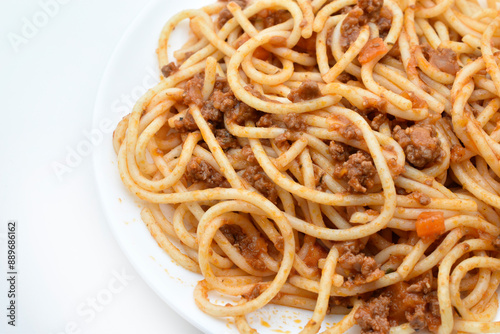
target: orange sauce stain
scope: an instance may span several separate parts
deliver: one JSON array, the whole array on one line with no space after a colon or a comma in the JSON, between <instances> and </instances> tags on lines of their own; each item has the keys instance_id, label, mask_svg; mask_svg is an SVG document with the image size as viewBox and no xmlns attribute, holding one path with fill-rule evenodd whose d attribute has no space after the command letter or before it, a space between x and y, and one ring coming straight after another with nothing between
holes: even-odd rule
<instances>
[{"instance_id":1,"label":"orange sauce stain","mask_svg":"<svg viewBox=\"0 0 500 334\"><path fill-rule=\"evenodd\" d=\"M270 324L265 321L261 319L260 322L262 326L269 328L271 327Z\"/></svg>"}]
</instances>

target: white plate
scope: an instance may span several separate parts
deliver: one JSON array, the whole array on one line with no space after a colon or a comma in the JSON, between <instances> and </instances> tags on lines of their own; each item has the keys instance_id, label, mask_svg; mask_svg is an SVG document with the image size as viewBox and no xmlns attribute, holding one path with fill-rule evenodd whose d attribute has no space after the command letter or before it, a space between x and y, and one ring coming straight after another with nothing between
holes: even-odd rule
<instances>
[{"instance_id":1,"label":"white plate","mask_svg":"<svg viewBox=\"0 0 500 334\"><path fill-rule=\"evenodd\" d=\"M118 173L116 157L112 147L112 132L103 128L102 123L112 123L113 129L125 114L130 112L135 101L149 88L159 81L160 73L158 69L156 54L158 36L165 22L176 13L184 9L199 8L216 0L152 0L140 13L124 34L111 57L102 79L96 102L94 114L94 129L104 134L104 142L96 148L94 155L94 164L101 200L109 225L122 249L136 270L155 292L171 307L192 324L204 332L216 334L237 333L235 326L228 319L217 319L205 314L198 309L193 300L193 290L196 284L202 277L187 271L174 263L158 245L152 237L140 218L141 203L123 185ZM246 317L251 325L261 333L295 333L300 331L311 316L312 312L270 305ZM171 50L179 48L183 41L178 34L169 46ZM341 319L340 316L330 316L325 320L328 326ZM187 25L183 27L185 34Z\"/></svg>"}]
</instances>

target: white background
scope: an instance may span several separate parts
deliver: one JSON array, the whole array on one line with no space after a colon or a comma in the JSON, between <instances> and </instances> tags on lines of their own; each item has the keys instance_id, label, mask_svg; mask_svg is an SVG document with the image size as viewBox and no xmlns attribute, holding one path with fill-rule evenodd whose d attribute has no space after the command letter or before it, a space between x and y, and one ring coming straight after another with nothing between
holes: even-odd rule
<instances>
[{"instance_id":1,"label":"white background","mask_svg":"<svg viewBox=\"0 0 500 334\"><path fill-rule=\"evenodd\" d=\"M0 270L0 333L54 334L67 333L201 333L180 317L159 298L136 273L122 253L109 230L99 203L93 172L91 155L86 156L69 171L58 178L54 170L54 162L63 163L72 149L85 139L84 132L92 130L92 114L99 83L110 55L127 27L147 2L138 0L66 0L51 8L51 16L45 22L41 3L53 3L57 0L0 0ZM18 220L18 310L16 327L7 326L6 245L6 226L9 219ZM39 23L30 32L26 22ZM116 280L116 275L124 277L123 282Z\"/></svg>"}]
</instances>

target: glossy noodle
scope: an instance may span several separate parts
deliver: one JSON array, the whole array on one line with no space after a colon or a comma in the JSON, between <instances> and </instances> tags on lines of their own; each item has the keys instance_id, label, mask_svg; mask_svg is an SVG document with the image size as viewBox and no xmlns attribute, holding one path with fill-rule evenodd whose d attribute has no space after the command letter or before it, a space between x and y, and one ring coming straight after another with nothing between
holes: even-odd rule
<instances>
[{"instance_id":1,"label":"glossy noodle","mask_svg":"<svg viewBox=\"0 0 500 334\"><path fill-rule=\"evenodd\" d=\"M194 291L195 302L202 311L215 317L233 317L240 333L255 333L245 316L270 303L311 310L311 317L300 333L342 333L357 325L363 333L410 333L422 329L441 334L456 332L477 333L500 332L500 322L494 322L498 307L497 289L500 283L500 70L499 65L500 19L496 0L481 4L473 0L247 0L231 2L220 2L174 15L162 29L157 51L162 80L139 99L131 112L118 124L113 137L121 179L130 192L145 201L141 216L158 245L180 266L202 275ZM182 48L173 52L168 48L172 32L182 21L189 20L190 36ZM237 298L224 306L208 298L209 291ZM343 319L327 329L323 324L326 314L343 314ZM175 209L172 217L168 216L165 204Z\"/></svg>"}]
</instances>

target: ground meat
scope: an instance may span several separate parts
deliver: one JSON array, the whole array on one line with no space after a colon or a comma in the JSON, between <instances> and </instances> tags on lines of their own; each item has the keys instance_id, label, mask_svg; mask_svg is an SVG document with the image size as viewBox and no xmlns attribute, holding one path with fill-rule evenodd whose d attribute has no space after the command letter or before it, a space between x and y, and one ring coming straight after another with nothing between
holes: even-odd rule
<instances>
[{"instance_id":1,"label":"ground meat","mask_svg":"<svg viewBox=\"0 0 500 334\"><path fill-rule=\"evenodd\" d=\"M373 257L367 255L361 252L365 246L359 239L354 240L350 240L339 242L335 242L334 245L339 252L338 266L348 275L345 285L350 285L354 284L357 285L372 282L378 279L384 275L384 272L379 269L379 266Z\"/></svg>"},{"instance_id":2,"label":"ground meat","mask_svg":"<svg viewBox=\"0 0 500 334\"><path fill-rule=\"evenodd\" d=\"M362 133L360 129L356 126L354 124L350 123L349 125L340 128L340 132L341 136L349 140L360 140L362 137Z\"/></svg>"},{"instance_id":3,"label":"ground meat","mask_svg":"<svg viewBox=\"0 0 500 334\"><path fill-rule=\"evenodd\" d=\"M339 259L338 265L343 269L349 274L348 279L345 284L348 285L358 285L367 283L372 282L384 276L384 272L380 270L378 264L373 257L362 254L355 254L350 251L346 251Z\"/></svg>"},{"instance_id":4,"label":"ground meat","mask_svg":"<svg viewBox=\"0 0 500 334\"><path fill-rule=\"evenodd\" d=\"M245 145L242 149L241 151L241 155L245 161L246 161L253 164L257 163L257 161L250 146L249 145Z\"/></svg>"},{"instance_id":5,"label":"ground meat","mask_svg":"<svg viewBox=\"0 0 500 334\"><path fill-rule=\"evenodd\" d=\"M172 74L178 71L179 69L175 63L174 62L170 62L170 63L162 67L161 71L164 77L166 78L170 76Z\"/></svg>"},{"instance_id":6,"label":"ground meat","mask_svg":"<svg viewBox=\"0 0 500 334\"><path fill-rule=\"evenodd\" d=\"M362 327L362 333L376 333L385 334L389 333L390 328L408 322L413 329L416 330L427 328L432 332L436 332L441 323L440 318L439 305L436 291L432 291L432 283L433 277L430 271L407 282L399 282L381 290L379 295L368 300L358 311L355 316L356 321Z\"/></svg>"},{"instance_id":7,"label":"ground meat","mask_svg":"<svg viewBox=\"0 0 500 334\"><path fill-rule=\"evenodd\" d=\"M348 160L341 165L336 167L334 173L335 177L343 179L348 183L350 192L365 193L375 185L374 178L376 174L376 169L373 163L373 161L370 155L363 151L358 151L357 153L350 155Z\"/></svg>"},{"instance_id":8,"label":"ground meat","mask_svg":"<svg viewBox=\"0 0 500 334\"><path fill-rule=\"evenodd\" d=\"M224 151L230 148L236 148L240 147L238 140L225 129L216 129L215 132L215 136L218 143Z\"/></svg>"},{"instance_id":9,"label":"ground meat","mask_svg":"<svg viewBox=\"0 0 500 334\"><path fill-rule=\"evenodd\" d=\"M338 143L332 140L330 143L329 147L329 151L332 157L335 161L341 162L345 162L349 157L351 153L351 150L349 146L345 144L338 142Z\"/></svg>"},{"instance_id":10,"label":"ground meat","mask_svg":"<svg viewBox=\"0 0 500 334\"><path fill-rule=\"evenodd\" d=\"M365 249L364 248L364 244L358 239L354 239L356 240L349 240L337 242L334 243L334 245L338 250L340 255L342 255L348 252L350 252L354 254L359 254L361 250Z\"/></svg>"},{"instance_id":11,"label":"ground meat","mask_svg":"<svg viewBox=\"0 0 500 334\"><path fill-rule=\"evenodd\" d=\"M416 168L423 168L441 160L444 155L444 152L441 147L440 141L437 137L437 133L434 127L429 125L413 125L403 130L400 126L395 126L393 133L393 137L401 146L404 150L406 156L406 160Z\"/></svg>"},{"instance_id":12,"label":"ground meat","mask_svg":"<svg viewBox=\"0 0 500 334\"><path fill-rule=\"evenodd\" d=\"M183 99L183 104L185 105L194 104L198 106L198 107L202 107L203 103L202 88L203 88L204 76L203 74L196 74L193 78L187 81L184 88Z\"/></svg>"},{"instance_id":13,"label":"ground meat","mask_svg":"<svg viewBox=\"0 0 500 334\"><path fill-rule=\"evenodd\" d=\"M362 10L363 8L364 13L369 14L381 12L380 11L383 5L383 0L360 0L358 1L358 5Z\"/></svg>"},{"instance_id":14,"label":"ground meat","mask_svg":"<svg viewBox=\"0 0 500 334\"><path fill-rule=\"evenodd\" d=\"M315 182L316 189L320 191L325 191L329 188L328 187L325 181L325 176L326 174L322 169L315 165L313 165L313 169Z\"/></svg>"},{"instance_id":15,"label":"ground meat","mask_svg":"<svg viewBox=\"0 0 500 334\"><path fill-rule=\"evenodd\" d=\"M217 26L219 29L223 27L226 22L230 20L233 16L230 11L226 8L224 8L219 14L217 21ZM231 0L231 2L235 2L238 5L243 9L245 8L247 4L247 0Z\"/></svg>"},{"instance_id":16,"label":"ground meat","mask_svg":"<svg viewBox=\"0 0 500 334\"><path fill-rule=\"evenodd\" d=\"M265 173L260 166L251 166L246 168L242 176L245 180L264 196L272 202L276 204L278 196L276 188L274 183L269 178Z\"/></svg>"},{"instance_id":17,"label":"ground meat","mask_svg":"<svg viewBox=\"0 0 500 334\"><path fill-rule=\"evenodd\" d=\"M390 320L398 324L409 322L411 327L416 330L427 328L432 331L436 331L440 324L440 320L439 305L437 299L436 292L432 290L432 281L433 279L431 271L426 273L407 282L400 282L385 289L385 292L391 297L390 316Z\"/></svg>"},{"instance_id":18,"label":"ground meat","mask_svg":"<svg viewBox=\"0 0 500 334\"><path fill-rule=\"evenodd\" d=\"M219 76L216 77L213 91L207 100L203 100L202 92L204 79L203 74L197 74L185 84L183 96L183 104L187 105L191 104L195 104L200 107L200 111L203 117L208 123L212 130L223 127L224 113L227 113L228 120L243 125L246 120L250 120L255 121L259 118L261 113L250 107L244 103L237 100L229 86L227 79ZM175 128L180 132L195 131L197 127L192 116L187 113L185 117L175 122Z\"/></svg>"},{"instance_id":19,"label":"ground meat","mask_svg":"<svg viewBox=\"0 0 500 334\"><path fill-rule=\"evenodd\" d=\"M302 118L299 114L291 113L286 115L285 115L283 120L287 129L295 131L305 131L307 127L306 123L304 122Z\"/></svg>"},{"instance_id":20,"label":"ground meat","mask_svg":"<svg viewBox=\"0 0 500 334\"><path fill-rule=\"evenodd\" d=\"M345 50L357 39L361 27L369 22L373 22L378 26L381 39L385 37L391 26L392 19L392 15L389 10L383 7L383 0L362 0L353 8L349 11L347 16L344 20L341 29L341 47Z\"/></svg>"},{"instance_id":21,"label":"ground meat","mask_svg":"<svg viewBox=\"0 0 500 334\"><path fill-rule=\"evenodd\" d=\"M374 130L379 131L381 125L385 123L387 120L387 118L385 114L382 114L380 113L376 115L370 123L371 126Z\"/></svg>"},{"instance_id":22,"label":"ground meat","mask_svg":"<svg viewBox=\"0 0 500 334\"><path fill-rule=\"evenodd\" d=\"M232 245L238 248L241 254L247 261L252 267L258 270L265 270L266 268L265 263L259 258L261 253L267 252L267 244L264 238L257 236L250 236L246 235L239 225L228 224L221 227L220 230Z\"/></svg>"},{"instance_id":23,"label":"ground meat","mask_svg":"<svg viewBox=\"0 0 500 334\"><path fill-rule=\"evenodd\" d=\"M299 102L318 98L322 96L322 95L317 82L310 80L306 80L297 88L291 90L287 97L290 101L295 102Z\"/></svg>"},{"instance_id":24,"label":"ground meat","mask_svg":"<svg viewBox=\"0 0 500 334\"><path fill-rule=\"evenodd\" d=\"M389 333L390 325L388 318L391 300L391 298L385 295L379 295L381 296L371 299L370 301L359 308L355 315L355 320L361 328L361 334L385 334Z\"/></svg>"},{"instance_id":25,"label":"ground meat","mask_svg":"<svg viewBox=\"0 0 500 334\"><path fill-rule=\"evenodd\" d=\"M291 18L291 14L286 10L273 10L265 9L258 13L259 17L264 19L264 27L266 28L285 22Z\"/></svg>"},{"instance_id":26,"label":"ground meat","mask_svg":"<svg viewBox=\"0 0 500 334\"><path fill-rule=\"evenodd\" d=\"M427 45L422 46L422 51L431 64L438 68L440 71L448 73L454 75L458 72L460 68L457 61L457 54L452 50L448 48L438 48L437 50Z\"/></svg>"},{"instance_id":27,"label":"ground meat","mask_svg":"<svg viewBox=\"0 0 500 334\"><path fill-rule=\"evenodd\" d=\"M203 105L200 110L202 115L206 121L210 124L212 128L216 128L223 123L223 113L227 112L234 109L238 103L238 101L230 88L226 78L224 78L217 76L212 94L209 96L208 100L204 101Z\"/></svg>"},{"instance_id":28,"label":"ground meat","mask_svg":"<svg viewBox=\"0 0 500 334\"><path fill-rule=\"evenodd\" d=\"M349 106L349 108L355 111L365 119L370 125L374 130L379 131L381 125L387 121L388 119L386 112L385 112L387 101L384 99L377 100L364 98L363 105L364 109L359 109L353 106Z\"/></svg>"},{"instance_id":29,"label":"ground meat","mask_svg":"<svg viewBox=\"0 0 500 334\"><path fill-rule=\"evenodd\" d=\"M260 117L262 113L249 106L243 102L238 101L234 108L229 110L227 114L227 118L229 122L235 123L239 125L244 125L246 121L252 121L256 122Z\"/></svg>"},{"instance_id":30,"label":"ground meat","mask_svg":"<svg viewBox=\"0 0 500 334\"><path fill-rule=\"evenodd\" d=\"M193 157L187 165L186 172L186 177L189 182L192 183L204 182L207 186L211 188L216 187L228 187L230 186L225 177L216 170L209 164L205 161L198 157Z\"/></svg>"},{"instance_id":31,"label":"ground meat","mask_svg":"<svg viewBox=\"0 0 500 334\"><path fill-rule=\"evenodd\" d=\"M425 206L431 203L431 201L430 197L418 191L413 191L409 196L418 201L419 203L420 204Z\"/></svg>"},{"instance_id":32,"label":"ground meat","mask_svg":"<svg viewBox=\"0 0 500 334\"><path fill-rule=\"evenodd\" d=\"M209 99L213 104L214 107L218 109L222 112L226 112L235 107L238 101L234 95L230 87L226 78L221 77L217 75L216 80L214 85L214 89Z\"/></svg>"},{"instance_id":33,"label":"ground meat","mask_svg":"<svg viewBox=\"0 0 500 334\"><path fill-rule=\"evenodd\" d=\"M260 117L256 124L259 127L270 127L275 126L277 125L272 114L264 114L264 115Z\"/></svg>"},{"instance_id":34,"label":"ground meat","mask_svg":"<svg viewBox=\"0 0 500 334\"><path fill-rule=\"evenodd\" d=\"M191 132L197 130L198 128L194 120L194 119L190 113L186 113L186 115L178 120L175 121L174 124L175 129L179 132Z\"/></svg>"},{"instance_id":35,"label":"ground meat","mask_svg":"<svg viewBox=\"0 0 500 334\"><path fill-rule=\"evenodd\" d=\"M342 83L346 83L351 80L355 80L357 79L353 76L345 72L342 72L341 74L337 76L337 80L341 82Z\"/></svg>"},{"instance_id":36,"label":"ground meat","mask_svg":"<svg viewBox=\"0 0 500 334\"><path fill-rule=\"evenodd\" d=\"M291 113L286 115L281 118L272 114L265 114L260 117L256 124L259 127L278 127L293 131L301 132L307 130L307 124L303 120L300 114Z\"/></svg>"},{"instance_id":37,"label":"ground meat","mask_svg":"<svg viewBox=\"0 0 500 334\"><path fill-rule=\"evenodd\" d=\"M329 299L329 307L340 306L351 308L353 307L350 297L345 297L331 296Z\"/></svg>"}]
</instances>

